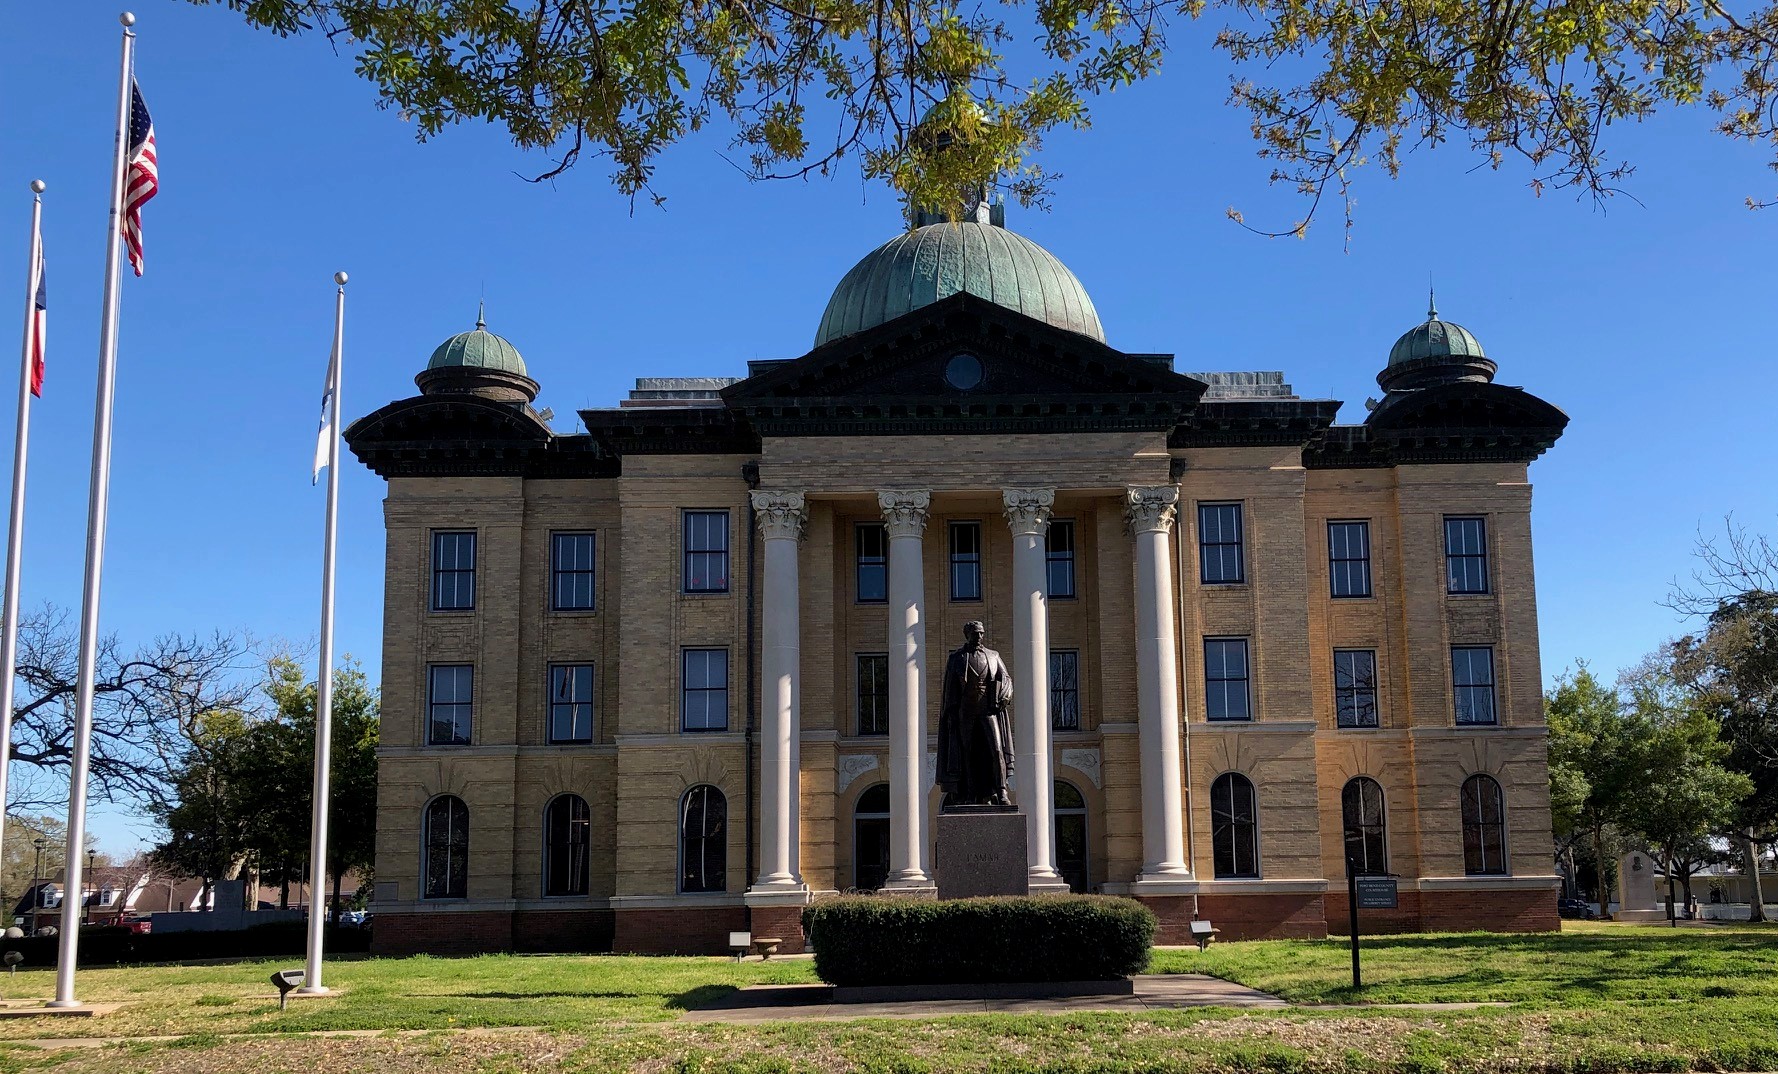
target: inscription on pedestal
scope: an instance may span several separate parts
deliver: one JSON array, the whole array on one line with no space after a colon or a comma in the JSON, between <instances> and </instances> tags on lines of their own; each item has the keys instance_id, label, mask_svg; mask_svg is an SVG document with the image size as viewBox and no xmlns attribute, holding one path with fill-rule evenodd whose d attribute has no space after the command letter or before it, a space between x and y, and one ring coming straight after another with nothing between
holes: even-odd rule
<instances>
[{"instance_id":1,"label":"inscription on pedestal","mask_svg":"<svg viewBox=\"0 0 1778 1074\"><path fill-rule=\"evenodd\" d=\"M938 814L936 821L936 843L935 868L939 899L1029 894L1029 865L1026 840L1027 818L1012 807L966 806Z\"/></svg>"}]
</instances>

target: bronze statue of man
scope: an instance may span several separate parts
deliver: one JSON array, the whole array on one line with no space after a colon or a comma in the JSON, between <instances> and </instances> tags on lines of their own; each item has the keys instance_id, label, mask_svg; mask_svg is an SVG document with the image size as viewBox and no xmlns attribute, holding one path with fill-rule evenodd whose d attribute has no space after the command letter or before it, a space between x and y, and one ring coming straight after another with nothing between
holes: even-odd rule
<instances>
[{"instance_id":1,"label":"bronze statue of man","mask_svg":"<svg viewBox=\"0 0 1778 1074\"><path fill-rule=\"evenodd\" d=\"M997 652L982 645L986 627L981 622L974 621L964 624L965 645L949 654L944 674L938 738L937 780L952 804L1008 804L1007 783L1013 768L1013 743L1009 708L1012 695L1011 675Z\"/></svg>"}]
</instances>

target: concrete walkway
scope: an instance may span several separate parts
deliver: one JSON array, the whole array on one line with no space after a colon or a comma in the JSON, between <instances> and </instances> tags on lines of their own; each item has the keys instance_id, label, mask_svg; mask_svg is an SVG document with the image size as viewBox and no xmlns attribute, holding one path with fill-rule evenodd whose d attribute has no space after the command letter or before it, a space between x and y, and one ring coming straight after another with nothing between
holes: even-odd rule
<instances>
[{"instance_id":1,"label":"concrete walkway","mask_svg":"<svg viewBox=\"0 0 1778 1074\"><path fill-rule=\"evenodd\" d=\"M921 1018L980 1013L1057 1013L1113 1011L1140 1011L1207 1006L1284 1009L1290 1005L1276 996L1200 973L1135 976L1133 994L1084 996L1058 998L921 1000L879 1003L833 1003L828 985L764 985L747 987L682 1016L685 1021L752 1023L782 1020L841 1020L861 1018Z\"/></svg>"}]
</instances>

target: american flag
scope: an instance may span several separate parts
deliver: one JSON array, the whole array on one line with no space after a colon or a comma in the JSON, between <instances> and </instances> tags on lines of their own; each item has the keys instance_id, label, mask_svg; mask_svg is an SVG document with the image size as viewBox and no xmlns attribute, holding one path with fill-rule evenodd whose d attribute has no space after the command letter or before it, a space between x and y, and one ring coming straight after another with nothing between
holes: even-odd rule
<instances>
[{"instance_id":1,"label":"american flag","mask_svg":"<svg viewBox=\"0 0 1778 1074\"><path fill-rule=\"evenodd\" d=\"M39 250L37 269L37 284L34 295L32 314L28 329L30 335L31 375L30 387L33 396L41 397L45 370L45 347L47 307L45 260Z\"/></svg>"},{"instance_id":2,"label":"american flag","mask_svg":"<svg viewBox=\"0 0 1778 1074\"><path fill-rule=\"evenodd\" d=\"M151 118L133 77L131 83L131 111L125 183L123 234L131 264L138 278L143 275L143 250L140 213L142 206L158 193L158 172L154 132Z\"/></svg>"}]
</instances>

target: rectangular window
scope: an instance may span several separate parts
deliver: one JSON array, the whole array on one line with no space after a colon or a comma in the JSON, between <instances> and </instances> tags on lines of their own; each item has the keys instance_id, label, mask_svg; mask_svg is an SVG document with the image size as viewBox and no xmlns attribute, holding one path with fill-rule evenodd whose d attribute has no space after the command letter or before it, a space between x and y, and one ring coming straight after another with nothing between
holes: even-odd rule
<instances>
[{"instance_id":1,"label":"rectangular window","mask_svg":"<svg viewBox=\"0 0 1778 1074\"><path fill-rule=\"evenodd\" d=\"M1376 667L1375 651L1371 650L1334 650L1334 677L1337 726L1344 728L1373 728L1379 726L1377 702Z\"/></svg>"},{"instance_id":2,"label":"rectangular window","mask_svg":"<svg viewBox=\"0 0 1778 1074\"><path fill-rule=\"evenodd\" d=\"M686 511L683 516L683 590L688 593L721 593L729 590L729 513L725 510L710 511Z\"/></svg>"},{"instance_id":3,"label":"rectangular window","mask_svg":"<svg viewBox=\"0 0 1778 1074\"><path fill-rule=\"evenodd\" d=\"M552 608L558 611L593 611L595 604L595 536L592 532L552 534Z\"/></svg>"},{"instance_id":4,"label":"rectangular window","mask_svg":"<svg viewBox=\"0 0 1778 1074\"><path fill-rule=\"evenodd\" d=\"M726 731L728 724L728 653L726 649L685 649L682 655L682 730L687 732Z\"/></svg>"},{"instance_id":5,"label":"rectangular window","mask_svg":"<svg viewBox=\"0 0 1778 1074\"><path fill-rule=\"evenodd\" d=\"M1071 599L1076 596L1075 579L1075 525L1072 519L1052 519L1046 537L1046 555L1048 574L1048 596L1053 599Z\"/></svg>"},{"instance_id":6,"label":"rectangular window","mask_svg":"<svg viewBox=\"0 0 1778 1074\"><path fill-rule=\"evenodd\" d=\"M434 665L429 668L428 697L428 743L432 745L469 745L471 741L473 691L473 665Z\"/></svg>"},{"instance_id":7,"label":"rectangular window","mask_svg":"<svg viewBox=\"0 0 1778 1074\"><path fill-rule=\"evenodd\" d=\"M1368 521L1333 521L1328 523L1331 596L1335 598L1363 598L1372 596L1369 527Z\"/></svg>"},{"instance_id":8,"label":"rectangular window","mask_svg":"<svg viewBox=\"0 0 1778 1074\"><path fill-rule=\"evenodd\" d=\"M860 523L855 528L856 568L856 599L858 603L884 603L887 599L887 564L888 542L885 526L881 523Z\"/></svg>"},{"instance_id":9,"label":"rectangular window","mask_svg":"<svg viewBox=\"0 0 1778 1074\"><path fill-rule=\"evenodd\" d=\"M858 654L856 661L857 699L857 734L862 735L884 735L888 733L888 659L886 654Z\"/></svg>"},{"instance_id":10,"label":"rectangular window","mask_svg":"<svg viewBox=\"0 0 1778 1074\"><path fill-rule=\"evenodd\" d=\"M1454 594L1483 594L1489 591L1485 519L1478 517L1445 518L1445 549L1447 561L1447 592Z\"/></svg>"},{"instance_id":11,"label":"rectangular window","mask_svg":"<svg viewBox=\"0 0 1778 1074\"><path fill-rule=\"evenodd\" d=\"M1251 720L1248 638L1207 638L1204 643L1206 679L1206 713L1209 720Z\"/></svg>"},{"instance_id":12,"label":"rectangular window","mask_svg":"<svg viewBox=\"0 0 1778 1074\"><path fill-rule=\"evenodd\" d=\"M475 567L476 533L472 531L434 531L432 537L432 571L431 606L433 611L460 611L473 610L475 603Z\"/></svg>"},{"instance_id":13,"label":"rectangular window","mask_svg":"<svg viewBox=\"0 0 1778 1074\"><path fill-rule=\"evenodd\" d=\"M594 718L593 668L591 664L557 665L551 667L550 738L551 743L591 743L594 737Z\"/></svg>"},{"instance_id":14,"label":"rectangular window","mask_svg":"<svg viewBox=\"0 0 1778 1074\"><path fill-rule=\"evenodd\" d=\"M954 522L949 525L950 549L950 595L952 601L979 601L982 595L981 574L981 527L979 522Z\"/></svg>"},{"instance_id":15,"label":"rectangular window","mask_svg":"<svg viewBox=\"0 0 1778 1074\"><path fill-rule=\"evenodd\" d=\"M1493 651L1491 647L1452 647L1452 670L1454 689L1455 718L1458 724L1497 724L1494 684Z\"/></svg>"},{"instance_id":16,"label":"rectangular window","mask_svg":"<svg viewBox=\"0 0 1778 1074\"><path fill-rule=\"evenodd\" d=\"M1242 505L1238 503L1199 504L1198 510L1201 578L1202 584L1238 584L1244 581Z\"/></svg>"},{"instance_id":17,"label":"rectangular window","mask_svg":"<svg viewBox=\"0 0 1778 1074\"><path fill-rule=\"evenodd\" d=\"M1049 656L1050 696L1050 716L1053 730L1079 730L1080 724L1078 652L1074 650L1052 650Z\"/></svg>"}]
</instances>

